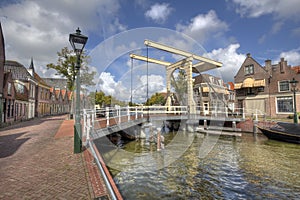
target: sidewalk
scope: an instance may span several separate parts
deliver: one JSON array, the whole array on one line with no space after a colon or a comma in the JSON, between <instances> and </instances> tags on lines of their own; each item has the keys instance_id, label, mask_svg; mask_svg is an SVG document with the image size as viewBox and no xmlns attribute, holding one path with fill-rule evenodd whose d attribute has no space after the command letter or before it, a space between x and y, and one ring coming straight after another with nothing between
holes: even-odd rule
<instances>
[{"instance_id":1,"label":"sidewalk","mask_svg":"<svg viewBox=\"0 0 300 200\"><path fill-rule=\"evenodd\" d=\"M106 189L98 172L88 151L80 154L73 154L73 127L74 121L66 120L66 115L59 116L35 119L30 121L22 122L12 126L0 129L0 199L92 199L102 196L102 199L108 199Z\"/></svg>"}]
</instances>

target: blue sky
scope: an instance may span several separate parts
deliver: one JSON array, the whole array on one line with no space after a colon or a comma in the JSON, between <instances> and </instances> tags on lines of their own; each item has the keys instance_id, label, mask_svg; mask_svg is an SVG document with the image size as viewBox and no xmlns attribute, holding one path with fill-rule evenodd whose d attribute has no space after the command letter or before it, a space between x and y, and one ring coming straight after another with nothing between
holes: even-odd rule
<instances>
[{"instance_id":1,"label":"blue sky","mask_svg":"<svg viewBox=\"0 0 300 200\"><path fill-rule=\"evenodd\" d=\"M0 5L0 19L5 38L6 52L6 58L18 61L28 67L33 56L38 73L42 76L54 76L54 72L45 68L46 64L57 61L56 52L66 45L70 48L68 41L69 33L74 32L77 27L81 28L83 34L87 35L89 39L86 48L92 55L92 69L98 72L99 89L123 99L128 99L128 78L130 66L130 60L126 59L126 55L118 55L118 52L128 52L133 49L138 50L143 44L143 39L137 40L122 46L122 41L117 42L113 50L106 46L106 52L115 52L118 59L106 66L101 66L97 61L98 57L109 59L98 55L104 53L96 51L104 42L121 34L125 35L132 30L141 29L149 27L160 29L166 29L189 36L204 49L198 52L206 56L224 63L220 73L224 81L231 81L244 60L247 53L251 54L260 64L264 65L264 60L271 59L274 64L283 56L291 66L300 65L300 0L208 0L162 1L130 0L54 0L50 1L44 0L1 0ZM150 92L163 91L165 87L164 68L156 68L149 73L154 76L149 79L153 87ZM182 40L173 38L162 31L160 36L169 44L192 52L199 50L188 45ZM133 84L138 88L142 88L145 82L144 64L136 62L136 79ZM140 53L145 53L145 49L140 49ZM166 54L160 56L167 59Z\"/></svg>"}]
</instances>

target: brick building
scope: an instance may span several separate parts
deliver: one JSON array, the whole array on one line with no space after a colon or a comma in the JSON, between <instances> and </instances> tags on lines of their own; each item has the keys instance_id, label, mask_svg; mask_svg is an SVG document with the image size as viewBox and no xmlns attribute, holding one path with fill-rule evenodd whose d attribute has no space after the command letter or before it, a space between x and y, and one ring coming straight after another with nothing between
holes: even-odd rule
<instances>
[{"instance_id":1,"label":"brick building","mask_svg":"<svg viewBox=\"0 0 300 200\"><path fill-rule=\"evenodd\" d=\"M193 89L194 93L194 99L197 105L197 107L201 114L208 115L217 112L226 112L227 108L232 109L234 108L233 99L234 101L234 91L230 89L232 88L223 83L223 79L207 74L200 74L200 75L193 77L194 81L194 85Z\"/></svg>"},{"instance_id":2,"label":"brick building","mask_svg":"<svg viewBox=\"0 0 300 200\"><path fill-rule=\"evenodd\" d=\"M69 112L71 103L72 92L65 90L66 81L60 85L64 85L64 89L58 89L54 90L52 95L51 90L52 86L48 85L45 80L38 75L35 71L35 69L32 58L29 68L27 68L19 62L5 59L5 52L4 39L0 22L0 114L0 126L8 125L18 121L31 119L35 117L39 117L57 114L64 114ZM53 107L57 108L55 112L51 112Z\"/></svg>"},{"instance_id":3,"label":"brick building","mask_svg":"<svg viewBox=\"0 0 300 200\"><path fill-rule=\"evenodd\" d=\"M246 109L246 112L251 112L255 113L258 110L268 116L280 118L282 117L286 117L293 114L293 105L294 105L292 88L289 82L294 78L300 82L300 76L292 67L288 65L286 60L283 58L276 64L272 64L270 59L265 61L265 67L262 66L252 58L250 54L247 54L247 57L234 78L235 85L234 86L236 93L236 101L237 107ZM296 92L297 111L300 112L300 93ZM299 91L300 87L300 83L299 83L295 89Z\"/></svg>"},{"instance_id":4,"label":"brick building","mask_svg":"<svg viewBox=\"0 0 300 200\"><path fill-rule=\"evenodd\" d=\"M4 121L4 109L3 111L4 103L4 96L3 92L4 84L4 73L5 55L4 39L3 35L1 23L0 24L0 123L3 123Z\"/></svg>"}]
</instances>

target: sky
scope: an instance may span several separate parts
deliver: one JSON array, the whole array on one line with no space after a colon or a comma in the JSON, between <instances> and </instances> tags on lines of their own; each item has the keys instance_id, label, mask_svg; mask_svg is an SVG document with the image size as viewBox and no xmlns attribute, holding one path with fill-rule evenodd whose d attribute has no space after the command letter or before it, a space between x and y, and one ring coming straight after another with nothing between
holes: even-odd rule
<instances>
[{"instance_id":1,"label":"sky","mask_svg":"<svg viewBox=\"0 0 300 200\"><path fill-rule=\"evenodd\" d=\"M46 68L47 63L57 63L57 52L66 46L70 49L69 34L75 32L78 26L84 35L89 37L86 49L91 58L90 68L98 73L95 79L97 84L94 89L101 90L122 100L130 100L131 93L135 102L145 101L146 85L150 94L166 90L166 73L163 66L149 65L139 61L130 62L129 53L134 53L146 55L145 39L149 39L216 60L224 65L212 74L222 77L225 82L233 80L235 75L245 59L247 53L251 53L252 57L263 66L265 60L270 59L274 65L284 56L290 66L300 65L300 0L209 0L162 1L142 0L33 0L0 0L0 19L4 35L7 60L16 60L28 68L32 56L37 72L41 77L56 77L55 72ZM149 57L175 62L182 57L153 49L148 50Z\"/></svg>"}]
</instances>

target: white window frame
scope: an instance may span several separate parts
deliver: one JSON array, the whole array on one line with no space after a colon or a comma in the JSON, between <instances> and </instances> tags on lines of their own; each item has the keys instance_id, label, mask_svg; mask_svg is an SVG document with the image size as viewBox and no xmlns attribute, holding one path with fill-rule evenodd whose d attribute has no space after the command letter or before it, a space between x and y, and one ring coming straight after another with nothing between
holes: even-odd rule
<instances>
[{"instance_id":1,"label":"white window frame","mask_svg":"<svg viewBox=\"0 0 300 200\"><path fill-rule=\"evenodd\" d=\"M250 75L254 74L254 66L255 65L251 64L244 67L244 74L246 75ZM252 69L253 70L248 70L248 69Z\"/></svg>"},{"instance_id":2,"label":"white window frame","mask_svg":"<svg viewBox=\"0 0 300 200\"><path fill-rule=\"evenodd\" d=\"M8 82L8 86L7 93L10 97L12 94L12 83L10 82Z\"/></svg>"},{"instance_id":3,"label":"white window frame","mask_svg":"<svg viewBox=\"0 0 300 200\"><path fill-rule=\"evenodd\" d=\"M279 96L275 98L276 100L275 104L276 102L275 108L276 106L276 114L292 114L293 113L294 105L294 100L292 96ZM292 111L290 112L280 112L278 108L278 99L280 98L291 98L292 100Z\"/></svg>"},{"instance_id":4,"label":"white window frame","mask_svg":"<svg viewBox=\"0 0 300 200\"><path fill-rule=\"evenodd\" d=\"M289 89L291 89L290 85L289 80L280 80L282 81L278 81L278 92L287 92L292 91ZM282 82L283 83L284 82L287 82L288 84L288 90L284 90L282 91L280 86Z\"/></svg>"}]
</instances>

